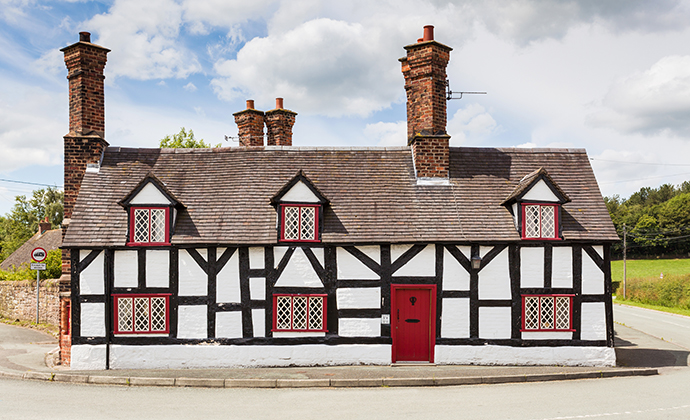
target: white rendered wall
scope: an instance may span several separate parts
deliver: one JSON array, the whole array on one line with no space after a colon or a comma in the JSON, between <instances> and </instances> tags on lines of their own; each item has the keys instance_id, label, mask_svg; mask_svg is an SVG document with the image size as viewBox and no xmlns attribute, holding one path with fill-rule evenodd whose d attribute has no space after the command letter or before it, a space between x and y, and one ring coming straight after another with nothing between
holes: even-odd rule
<instances>
[{"instance_id":1,"label":"white rendered wall","mask_svg":"<svg viewBox=\"0 0 690 420\"><path fill-rule=\"evenodd\" d=\"M355 280L363 279L378 280L379 276L373 271L343 248L337 248L336 256L337 260L337 273L338 279L342 279L346 280L351 279L357 279ZM378 249L378 247L361 247L364 248L374 248Z\"/></svg>"},{"instance_id":2,"label":"white rendered wall","mask_svg":"<svg viewBox=\"0 0 690 420\"><path fill-rule=\"evenodd\" d=\"M241 301L240 281L239 272L239 252L236 250L224 266L222 270L217 274L216 283L216 298L218 303L240 303Z\"/></svg>"},{"instance_id":3,"label":"white rendered wall","mask_svg":"<svg viewBox=\"0 0 690 420\"><path fill-rule=\"evenodd\" d=\"M261 277L262 278L249 278L250 294L250 300L266 300L266 282L265 278Z\"/></svg>"},{"instance_id":4,"label":"white rendered wall","mask_svg":"<svg viewBox=\"0 0 690 420\"><path fill-rule=\"evenodd\" d=\"M479 272L479 299L484 300L491 299L495 299L499 300L503 299L508 300L512 299L510 283L510 278L508 256L508 248L505 248L486 266Z\"/></svg>"},{"instance_id":5,"label":"white rendered wall","mask_svg":"<svg viewBox=\"0 0 690 420\"><path fill-rule=\"evenodd\" d=\"M424 249L399 269L392 274L395 276L407 276L411 277L422 276L435 276L435 245L427 245ZM393 254L393 250L400 246L398 245L391 245L391 254ZM399 250L395 251L397 255Z\"/></svg>"},{"instance_id":6,"label":"white rendered wall","mask_svg":"<svg viewBox=\"0 0 690 420\"><path fill-rule=\"evenodd\" d=\"M271 335L275 338L294 338L315 337L325 337L326 333L325 332L311 331L274 331Z\"/></svg>"},{"instance_id":7,"label":"white rendered wall","mask_svg":"<svg viewBox=\"0 0 690 420\"><path fill-rule=\"evenodd\" d=\"M95 259L81 272L79 277L80 281L80 294L85 295L100 295L104 294L104 252L101 251ZM80 250L80 261L90 254L91 250Z\"/></svg>"},{"instance_id":8,"label":"white rendered wall","mask_svg":"<svg viewBox=\"0 0 690 420\"><path fill-rule=\"evenodd\" d=\"M242 321L242 311L229 311L227 312L216 312L216 333L215 331L216 338L240 338L243 336Z\"/></svg>"},{"instance_id":9,"label":"white rendered wall","mask_svg":"<svg viewBox=\"0 0 690 420\"><path fill-rule=\"evenodd\" d=\"M381 335L381 322L380 318L340 318L338 325L338 335L345 337L377 337Z\"/></svg>"},{"instance_id":10,"label":"white rendered wall","mask_svg":"<svg viewBox=\"0 0 690 420\"><path fill-rule=\"evenodd\" d=\"M465 291L470 289L470 276L469 274L452 255L447 249L444 249L443 276L443 290L458 290ZM464 253L462 249L460 250L469 261L470 258L469 247L460 247L463 248L467 248Z\"/></svg>"},{"instance_id":11,"label":"white rendered wall","mask_svg":"<svg viewBox=\"0 0 690 420\"><path fill-rule=\"evenodd\" d=\"M396 261L399 257L410 249L411 249L413 245L409 244L395 244L390 246L391 262L393 263L397 262Z\"/></svg>"},{"instance_id":12,"label":"white rendered wall","mask_svg":"<svg viewBox=\"0 0 690 420\"><path fill-rule=\"evenodd\" d=\"M190 255L188 251L184 249L179 249L179 290L178 294L181 296L207 296L208 279L207 275ZM205 249L198 249L199 254L207 261L207 253Z\"/></svg>"},{"instance_id":13,"label":"white rendered wall","mask_svg":"<svg viewBox=\"0 0 690 420\"><path fill-rule=\"evenodd\" d=\"M265 309L251 309L253 324L253 337L265 337Z\"/></svg>"},{"instance_id":14,"label":"white rendered wall","mask_svg":"<svg viewBox=\"0 0 690 420\"><path fill-rule=\"evenodd\" d=\"M582 254L582 294L594 294L592 295L604 294L604 274L601 269L597 266L588 254L583 249Z\"/></svg>"},{"instance_id":15,"label":"white rendered wall","mask_svg":"<svg viewBox=\"0 0 690 420\"><path fill-rule=\"evenodd\" d=\"M264 248L256 247L250 247L249 250L249 257L250 269L264 269L265 267Z\"/></svg>"},{"instance_id":16,"label":"white rendered wall","mask_svg":"<svg viewBox=\"0 0 690 420\"><path fill-rule=\"evenodd\" d=\"M178 327L177 338L200 339L207 338L208 333L207 310L207 305L180 305L178 308Z\"/></svg>"},{"instance_id":17,"label":"white rendered wall","mask_svg":"<svg viewBox=\"0 0 690 420\"><path fill-rule=\"evenodd\" d=\"M537 201L558 202L559 200L548 186L542 179L535 184L530 189L523 197L522 200L528 201L531 200Z\"/></svg>"},{"instance_id":18,"label":"white rendered wall","mask_svg":"<svg viewBox=\"0 0 690 420\"><path fill-rule=\"evenodd\" d=\"M169 287L169 279L170 275L169 270L169 262L170 260L169 251L161 250L146 250L146 287L158 287L165 288Z\"/></svg>"},{"instance_id":19,"label":"white rendered wall","mask_svg":"<svg viewBox=\"0 0 690 420\"><path fill-rule=\"evenodd\" d=\"M138 286L138 251L114 251L114 287L131 288Z\"/></svg>"},{"instance_id":20,"label":"white rendered wall","mask_svg":"<svg viewBox=\"0 0 690 420\"><path fill-rule=\"evenodd\" d=\"M469 338L470 334L470 311L469 298L444 298L442 301L441 336L442 338Z\"/></svg>"},{"instance_id":21,"label":"white rendered wall","mask_svg":"<svg viewBox=\"0 0 690 420\"><path fill-rule=\"evenodd\" d=\"M440 364L493 365L546 365L615 367L616 363L615 349L607 347L520 347L486 345L482 346L459 346L437 345L435 349L435 363Z\"/></svg>"},{"instance_id":22,"label":"white rendered wall","mask_svg":"<svg viewBox=\"0 0 690 420\"><path fill-rule=\"evenodd\" d=\"M72 345L70 351L71 357L70 366L70 370L104 370L106 366L106 346L104 345Z\"/></svg>"},{"instance_id":23,"label":"white rendered wall","mask_svg":"<svg viewBox=\"0 0 690 420\"><path fill-rule=\"evenodd\" d=\"M167 205L172 204L160 191L153 183L149 182L139 192L129 203L133 205L140 204L152 204Z\"/></svg>"},{"instance_id":24,"label":"white rendered wall","mask_svg":"<svg viewBox=\"0 0 690 420\"><path fill-rule=\"evenodd\" d=\"M274 252L274 263L275 267L273 268L277 268L288 249L288 247L275 247L273 248Z\"/></svg>"},{"instance_id":25,"label":"white rendered wall","mask_svg":"<svg viewBox=\"0 0 690 420\"><path fill-rule=\"evenodd\" d=\"M527 332L522 332L520 337L524 340L568 340L572 339L573 333L568 331L531 331Z\"/></svg>"},{"instance_id":26,"label":"white rendered wall","mask_svg":"<svg viewBox=\"0 0 690 420\"><path fill-rule=\"evenodd\" d=\"M520 284L522 288L544 288L544 248L538 247L522 247L520 250L520 270L521 274L520 279Z\"/></svg>"},{"instance_id":27,"label":"white rendered wall","mask_svg":"<svg viewBox=\"0 0 690 420\"><path fill-rule=\"evenodd\" d=\"M318 198L303 182L299 181L288 190L283 196L280 200L281 202L306 203L318 203L320 202Z\"/></svg>"},{"instance_id":28,"label":"white rendered wall","mask_svg":"<svg viewBox=\"0 0 690 420\"><path fill-rule=\"evenodd\" d=\"M277 287L297 287L316 288L323 287L323 284L314 270L310 262L301 248L296 248L285 269L281 274L275 285Z\"/></svg>"},{"instance_id":29,"label":"white rendered wall","mask_svg":"<svg viewBox=\"0 0 690 420\"><path fill-rule=\"evenodd\" d=\"M552 247L552 287L557 288L572 288L573 284L572 247Z\"/></svg>"},{"instance_id":30,"label":"white rendered wall","mask_svg":"<svg viewBox=\"0 0 690 420\"><path fill-rule=\"evenodd\" d=\"M101 302L97 303L91 302L93 303L81 303L80 330L81 337L105 337L105 304Z\"/></svg>"},{"instance_id":31,"label":"white rendered wall","mask_svg":"<svg viewBox=\"0 0 690 420\"><path fill-rule=\"evenodd\" d=\"M606 318L605 303L601 302L585 302L581 304L581 340L606 340Z\"/></svg>"},{"instance_id":32,"label":"white rendered wall","mask_svg":"<svg viewBox=\"0 0 690 420\"><path fill-rule=\"evenodd\" d=\"M511 307L479 307L479 338L490 339L507 339L511 338Z\"/></svg>"},{"instance_id":33,"label":"white rendered wall","mask_svg":"<svg viewBox=\"0 0 690 420\"><path fill-rule=\"evenodd\" d=\"M336 290L336 300L338 309L377 309L381 307L381 289L377 287L375 288L340 288Z\"/></svg>"}]
</instances>

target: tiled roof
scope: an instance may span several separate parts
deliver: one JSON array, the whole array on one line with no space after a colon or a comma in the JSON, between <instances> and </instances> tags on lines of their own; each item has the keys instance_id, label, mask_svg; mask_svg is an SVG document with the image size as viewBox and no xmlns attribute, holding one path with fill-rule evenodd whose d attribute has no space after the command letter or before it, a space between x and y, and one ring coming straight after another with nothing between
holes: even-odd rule
<instances>
[{"instance_id":1,"label":"tiled roof","mask_svg":"<svg viewBox=\"0 0 690 420\"><path fill-rule=\"evenodd\" d=\"M565 239L611 241L617 238L585 151L581 149L528 149L450 148L450 185L421 186L416 183L410 147L376 148L321 148L287 147L189 149L132 149L111 147L106 150L100 173L86 173L64 242L65 247L123 246L126 242L127 212L117 203L151 172L187 207L180 211L172 240L173 244L277 244L276 212L269 200L301 170L330 201L324 211L323 242L340 244L371 243L498 241L518 241L519 237L509 211L500 204L515 188L524 176L543 166L572 201L563 206L562 228Z\"/></svg>"},{"instance_id":2,"label":"tiled roof","mask_svg":"<svg viewBox=\"0 0 690 420\"><path fill-rule=\"evenodd\" d=\"M45 231L42 236L37 233L29 239L0 264L0 269L7 270L11 269L13 266L19 268L24 263L31 263L31 251L37 247L41 247L48 251L60 248L62 237L62 230L58 229Z\"/></svg>"}]
</instances>

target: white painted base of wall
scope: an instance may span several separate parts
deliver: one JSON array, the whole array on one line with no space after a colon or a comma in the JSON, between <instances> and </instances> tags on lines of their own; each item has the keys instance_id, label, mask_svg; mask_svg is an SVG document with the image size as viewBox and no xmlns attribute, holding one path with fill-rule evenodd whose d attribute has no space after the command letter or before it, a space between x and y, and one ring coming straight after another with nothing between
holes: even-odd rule
<instances>
[{"instance_id":1,"label":"white painted base of wall","mask_svg":"<svg viewBox=\"0 0 690 420\"><path fill-rule=\"evenodd\" d=\"M391 363L391 354L392 350L390 345L344 345L330 346L326 345L264 346L225 346L211 345L188 345L132 346L110 345L110 369L166 369L290 366L343 365L386 365ZM72 345L71 370L98 370L105 369L105 345Z\"/></svg>"},{"instance_id":2,"label":"white painted base of wall","mask_svg":"<svg viewBox=\"0 0 690 420\"><path fill-rule=\"evenodd\" d=\"M452 346L436 345L435 350L435 363L440 364L494 365L553 365L576 366L607 366L614 367L616 363L615 348L603 347L517 347L484 345L486 346Z\"/></svg>"}]
</instances>

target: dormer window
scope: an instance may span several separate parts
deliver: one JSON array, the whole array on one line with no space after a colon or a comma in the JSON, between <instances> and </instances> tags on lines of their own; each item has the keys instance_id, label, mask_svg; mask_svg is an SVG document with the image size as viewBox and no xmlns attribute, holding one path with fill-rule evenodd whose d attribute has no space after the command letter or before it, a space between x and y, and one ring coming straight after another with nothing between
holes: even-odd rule
<instances>
[{"instance_id":1,"label":"dormer window","mask_svg":"<svg viewBox=\"0 0 690 420\"><path fill-rule=\"evenodd\" d=\"M526 204L522 204L523 216L523 226L522 237L525 239L558 239L558 205Z\"/></svg>"},{"instance_id":2,"label":"dormer window","mask_svg":"<svg viewBox=\"0 0 690 420\"><path fill-rule=\"evenodd\" d=\"M127 210L128 217L127 246L143 246L170 245L174 228L174 224L178 208L184 207L164 185L161 181L151 174L150 174L140 182L120 204Z\"/></svg>"},{"instance_id":3,"label":"dormer window","mask_svg":"<svg viewBox=\"0 0 690 420\"><path fill-rule=\"evenodd\" d=\"M320 242L323 210L328 201L307 177L301 171L272 198L272 203L277 207L279 242Z\"/></svg>"}]
</instances>

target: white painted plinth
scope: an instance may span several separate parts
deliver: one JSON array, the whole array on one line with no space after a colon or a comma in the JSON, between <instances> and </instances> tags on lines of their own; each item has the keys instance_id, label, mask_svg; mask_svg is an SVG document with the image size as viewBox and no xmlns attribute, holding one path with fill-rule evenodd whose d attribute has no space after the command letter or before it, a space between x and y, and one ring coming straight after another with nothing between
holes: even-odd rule
<instances>
[{"instance_id":1,"label":"white painted plinth","mask_svg":"<svg viewBox=\"0 0 690 420\"><path fill-rule=\"evenodd\" d=\"M453 346L437 345L435 349L435 363L440 364L496 365L546 365L615 367L616 363L615 349L607 347L536 347L484 346Z\"/></svg>"}]
</instances>

